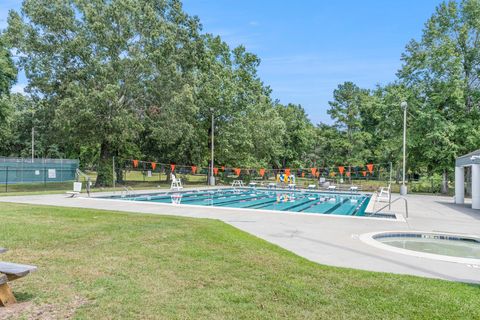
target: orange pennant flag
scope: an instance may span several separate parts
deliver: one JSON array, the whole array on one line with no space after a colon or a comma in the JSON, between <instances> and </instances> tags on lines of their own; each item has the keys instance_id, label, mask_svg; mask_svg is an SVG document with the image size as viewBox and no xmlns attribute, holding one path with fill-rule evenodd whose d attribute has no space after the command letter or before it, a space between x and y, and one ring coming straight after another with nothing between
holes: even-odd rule
<instances>
[{"instance_id":1,"label":"orange pennant flag","mask_svg":"<svg viewBox=\"0 0 480 320\"><path fill-rule=\"evenodd\" d=\"M135 168L138 167L139 160L133 160L133 165Z\"/></svg>"},{"instance_id":2,"label":"orange pennant flag","mask_svg":"<svg viewBox=\"0 0 480 320\"><path fill-rule=\"evenodd\" d=\"M344 169L344 166L338 166L338 169L341 175L343 175L344 171L345 167Z\"/></svg>"},{"instance_id":3,"label":"orange pennant flag","mask_svg":"<svg viewBox=\"0 0 480 320\"><path fill-rule=\"evenodd\" d=\"M305 172L302 171L301 176L304 177L305 177Z\"/></svg>"},{"instance_id":4,"label":"orange pennant flag","mask_svg":"<svg viewBox=\"0 0 480 320\"><path fill-rule=\"evenodd\" d=\"M369 172L372 173L373 173L373 169L374 165L371 163L369 164L366 165L366 166Z\"/></svg>"},{"instance_id":5,"label":"orange pennant flag","mask_svg":"<svg viewBox=\"0 0 480 320\"><path fill-rule=\"evenodd\" d=\"M217 175L218 173L218 168L214 167L213 169L214 175Z\"/></svg>"},{"instance_id":6,"label":"orange pennant flag","mask_svg":"<svg viewBox=\"0 0 480 320\"><path fill-rule=\"evenodd\" d=\"M153 170L155 170L156 166L156 162L151 162L152 171Z\"/></svg>"},{"instance_id":7,"label":"orange pennant flag","mask_svg":"<svg viewBox=\"0 0 480 320\"><path fill-rule=\"evenodd\" d=\"M334 171L333 170L330 174L332 178L333 177L336 175Z\"/></svg>"},{"instance_id":8,"label":"orange pennant flag","mask_svg":"<svg viewBox=\"0 0 480 320\"><path fill-rule=\"evenodd\" d=\"M363 176L366 177L367 173L367 171L362 171Z\"/></svg>"},{"instance_id":9,"label":"orange pennant flag","mask_svg":"<svg viewBox=\"0 0 480 320\"><path fill-rule=\"evenodd\" d=\"M225 166L221 166L221 170L224 171L225 171Z\"/></svg>"},{"instance_id":10,"label":"orange pennant flag","mask_svg":"<svg viewBox=\"0 0 480 320\"><path fill-rule=\"evenodd\" d=\"M195 166L191 166L192 172L194 175L196 173L197 167Z\"/></svg>"},{"instance_id":11,"label":"orange pennant flag","mask_svg":"<svg viewBox=\"0 0 480 320\"><path fill-rule=\"evenodd\" d=\"M265 173L265 169L261 168L259 171L260 176L263 177Z\"/></svg>"},{"instance_id":12,"label":"orange pennant flag","mask_svg":"<svg viewBox=\"0 0 480 320\"><path fill-rule=\"evenodd\" d=\"M285 170L285 174L287 177L290 176L290 168L286 168Z\"/></svg>"},{"instance_id":13,"label":"orange pennant flag","mask_svg":"<svg viewBox=\"0 0 480 320\"><path fill-rule=\"evenodd\" d=\"M314 176L316 176L317 169L315 168L311 168L311 174Z\"/></svg>"},{"instance_id":14,"label":"orange pennant flag","mask_svg":"<svg viewBox=\"0 0 480 320\"><path fill-rule=\"evenodd\" d=\"M315 176L318 178L320 176L320 172L318 171L317 171Z\"/></svg>"},{"instance_id":15,"label":"orange pennant flag","mask_svg":"<svg viewBox=\"0 0 480 320\"><path fill-rule=\"evenodd\" d=\"M350 171L347 171L346 174L347 177L350 177L351 173Z\"/></svg>"},{"instance_id":16,"label":"orange pennant flag","mask_svg":"<svg viewBox=\"0 0 480 320\"><path fill-rule=\"evenodd\" d=\"M234 171L235 175L239 176L241 171L241 169L239 168L235 168Z\"/></svg>"},{"instance_id":17,"label":"orange pennant flag","mask_svg":"<svg viewBox=\"0 0 480 320\"><path fill-rule=\"evenodd\" d=\"M176 164L175 166L175 164L171 164L170 166L171 168L171 172L174 172Z\"/></svg>"}]
</instances>

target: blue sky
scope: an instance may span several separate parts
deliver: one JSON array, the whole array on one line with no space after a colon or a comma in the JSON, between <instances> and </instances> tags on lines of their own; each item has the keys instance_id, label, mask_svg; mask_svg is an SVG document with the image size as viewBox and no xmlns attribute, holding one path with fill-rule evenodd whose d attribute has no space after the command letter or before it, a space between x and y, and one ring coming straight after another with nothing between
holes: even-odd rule
<instances>
[{"instance_id":1,"label":"blue sky","mask_svg":"<svg viewBox=\"0 0 480 320\"><path fill-rule=\"evenodd\" d=\"M199 16L205 32L219 35L232 47L242 44L246 46L247 50L258 55L262 61L259 74L263 81L273 89L273 97L283 103L298 103L304 107L314 123L330 121L326 112L334 90L337 85L345 81L352 81L363 88L373 88L378 84L387 84L395 79L395 74L401 65L400 56L409 40L413 38L419 39L425 22L433 13L440 0L403 0L399 1L373 0L314 1L256 0L184 0L184 10L190 14ZM0 5L0 28L5 28L8 9L19 9L21 1L15 0L1 0ZM14 90L20 92L27 81L21 76Z\"/></svg>"}]
</instances>

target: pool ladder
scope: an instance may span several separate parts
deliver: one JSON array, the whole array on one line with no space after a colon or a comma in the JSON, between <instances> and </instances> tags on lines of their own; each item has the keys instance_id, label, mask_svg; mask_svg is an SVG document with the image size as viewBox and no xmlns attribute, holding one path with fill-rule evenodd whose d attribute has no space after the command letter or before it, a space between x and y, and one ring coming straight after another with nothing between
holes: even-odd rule
<instances>
[{"instance_id":1,"label":"pool ladder","mask_svg":"<svg viewBox=\"0 0 480 320\"><path fill-rule=\"evenodd\" d=\"M122 198L130 198L135 196L135 193L132 187L128 186L123 186L123 189L121 195Z\"/></svg>"},{"instance_id":2,"label":"pool ladder","mask_svg":"<svg viewBox=\"0 0 480 320\"><path fill-rule=\"evenodd\" d=\"M389 199L389 203L379 209L375 211L372 215L374 215L378 213L382 210L388 207L390 210L392 204L402 199L403 201L404 199L405 207L405 218L406 220L409 216L408 206L408 202L406 198L404 197L399 197L392 201L391 200L391 196Z\"/></svg>"}]
</instances>

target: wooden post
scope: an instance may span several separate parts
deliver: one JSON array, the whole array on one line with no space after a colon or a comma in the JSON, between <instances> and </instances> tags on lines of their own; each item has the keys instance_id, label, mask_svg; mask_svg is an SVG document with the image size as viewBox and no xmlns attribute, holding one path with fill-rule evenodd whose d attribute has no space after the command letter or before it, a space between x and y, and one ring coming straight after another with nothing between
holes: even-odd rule
<instances>
[{"instance_id":1,"label":"wooden post","mask_svg":"<svg viewBox=\"0 0 480 320\"><path fill-rule=\"evenodd\" d=\"M17 302L10 287L7 282L7 277L5 274L1 274L0 277L0 305L5 307L6 306Z\"/></svg>"}]
</instances>

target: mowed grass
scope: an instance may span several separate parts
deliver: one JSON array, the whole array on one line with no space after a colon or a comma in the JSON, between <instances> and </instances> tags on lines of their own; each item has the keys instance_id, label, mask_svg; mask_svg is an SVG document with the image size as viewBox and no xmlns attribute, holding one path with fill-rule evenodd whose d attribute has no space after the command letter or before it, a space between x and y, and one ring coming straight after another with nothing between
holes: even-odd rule
<instances>
[{"instance_id":1,"label":"mowed grass","mask_svg":"<svg viewBox=\"0 0 480 320\"><path fill-rule=\"evenodd\" d=\"M205 219L194 219L90 210L0 203L0 246L9 248L8 252L2 255L2 260L38 265L39 271L12 283L15 295L26 308L19 308L14 317L21 318L65 318L69 316L78 319L332 319L480 319L480 287L473 285L407 276L367 272L319 265L218 221Z\"/></svg>"}]
</instances>

